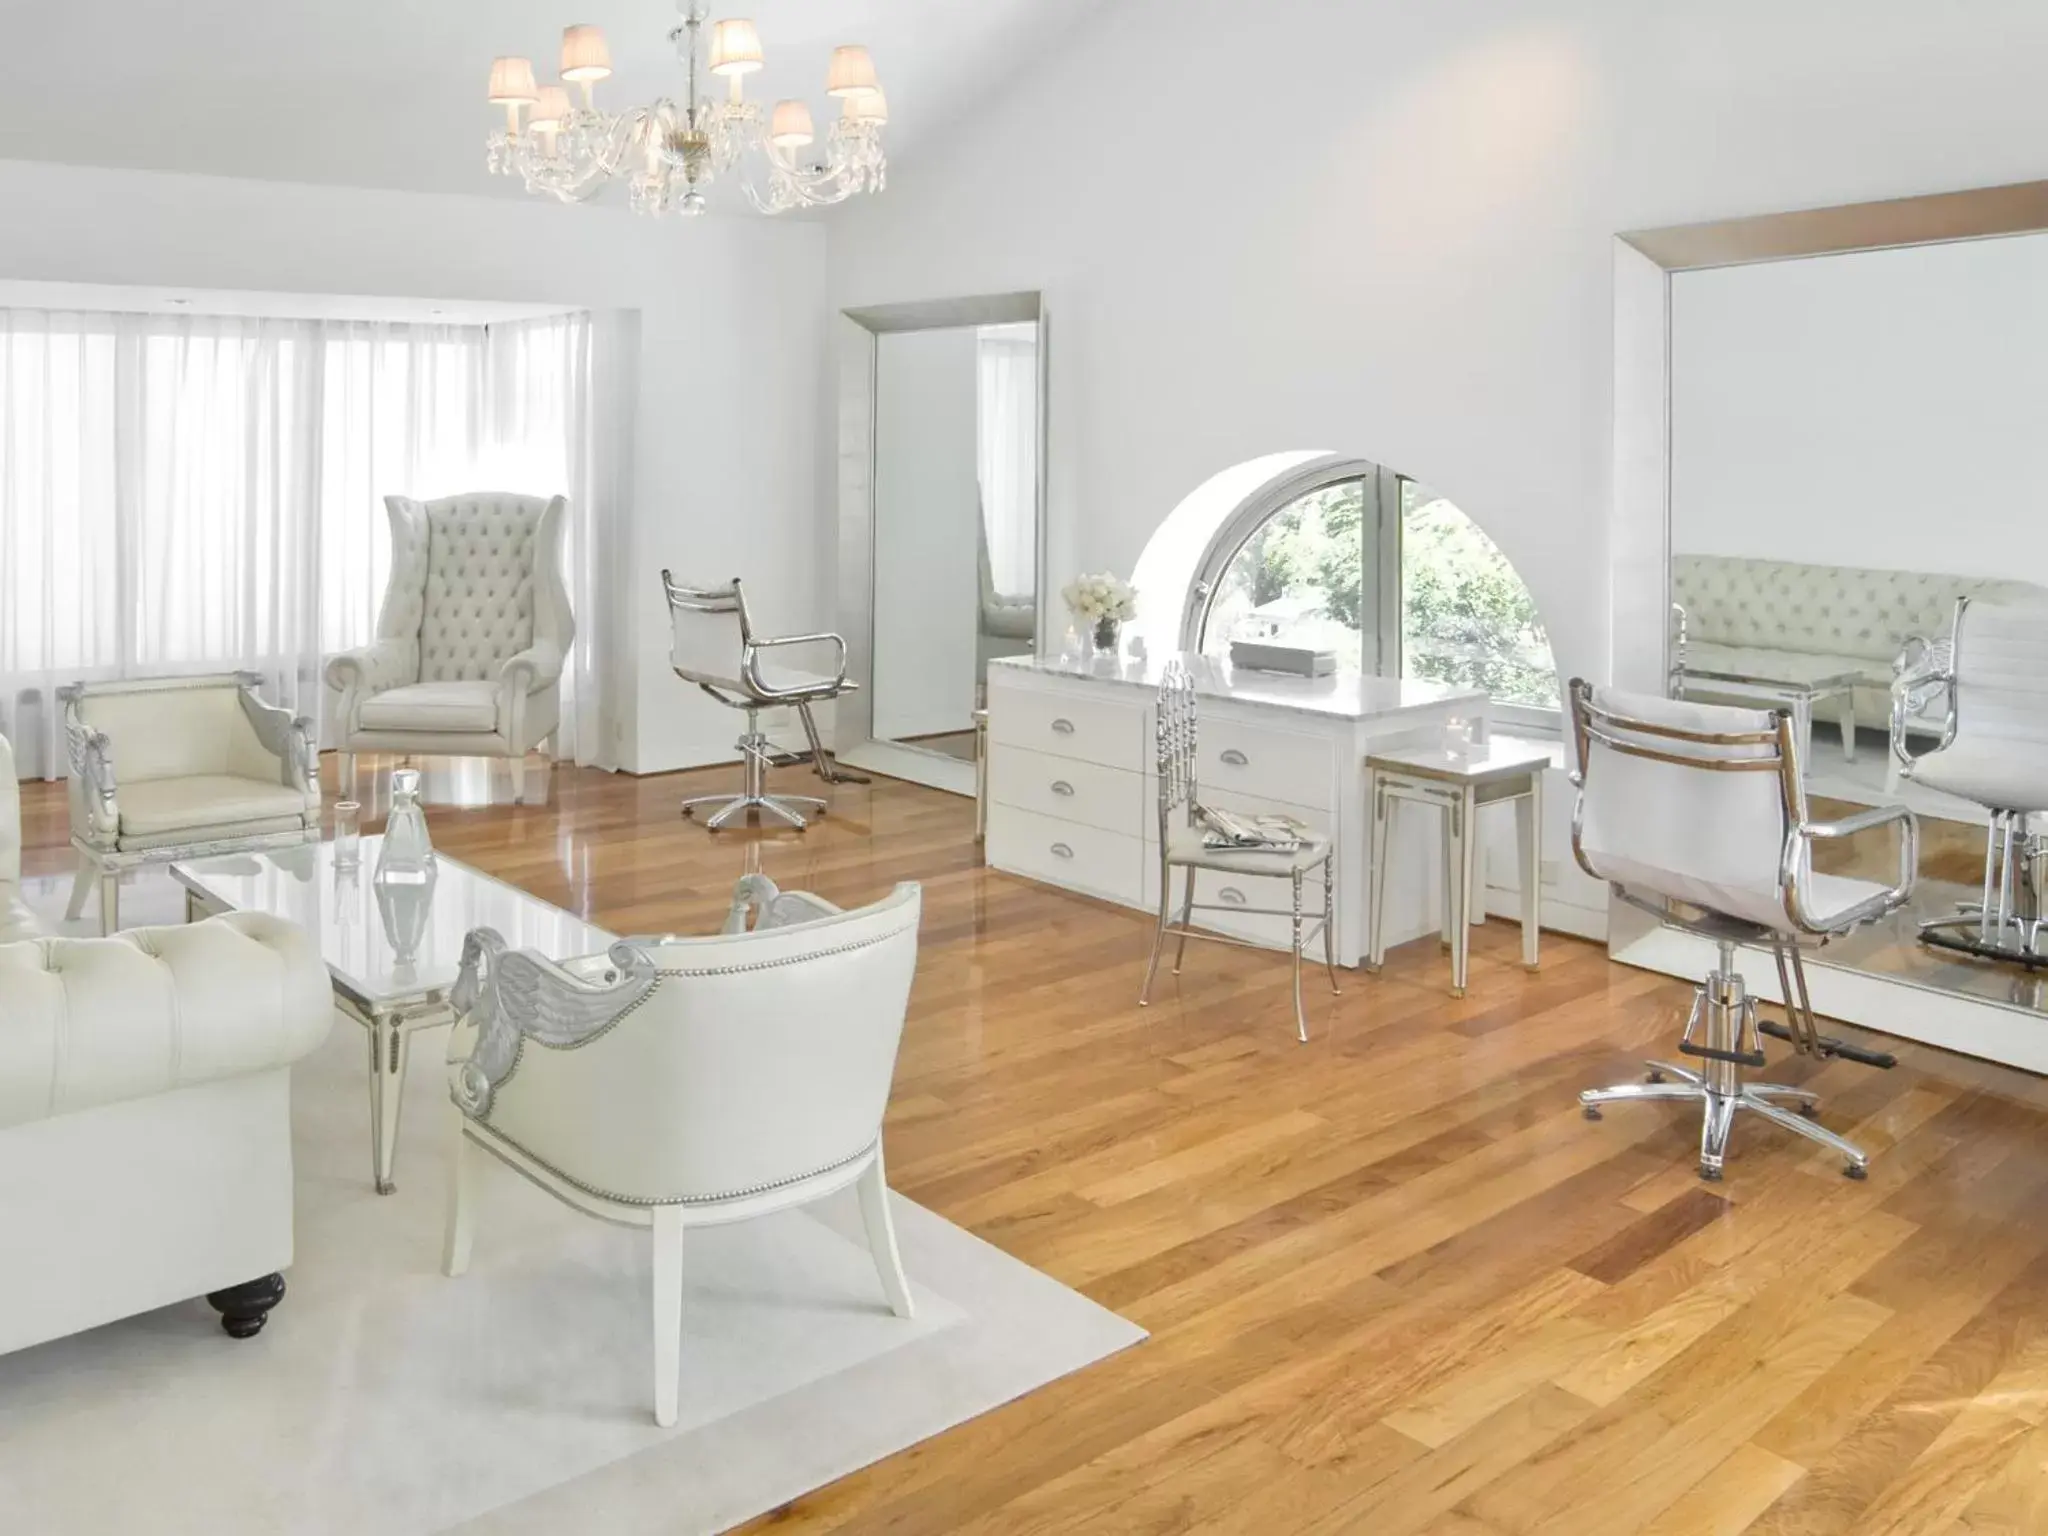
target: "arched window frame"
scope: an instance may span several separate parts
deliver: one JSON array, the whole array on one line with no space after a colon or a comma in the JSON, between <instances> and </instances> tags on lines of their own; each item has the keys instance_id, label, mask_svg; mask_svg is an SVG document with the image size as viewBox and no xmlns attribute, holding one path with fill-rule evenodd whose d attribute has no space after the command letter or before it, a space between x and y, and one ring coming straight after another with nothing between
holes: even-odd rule
<instances>
[{"instance_id":1,"label":"arched window frame","mask_svg":"<svg viewBox=\"0 0 2048 1536\"><path fill-rule=\"evenodd\" d=\"M1176 642L1181 651L1200 652L1212 609L1230 566L1265 525L1305 496L1345 483L1363 482L1381 543L1374 565L1378 590L1369 597L1374 621L1366 626L1367 670L1383 675L1399 675L1402 667L1402 475L1370 460L1332 455L1318 455L1263 484L1220 520L1196 564L1182 600ZM1496 724L1546 734L1562 734L1561 708L1496 700L1491 711Z\"/></svg>"}]
</instances>

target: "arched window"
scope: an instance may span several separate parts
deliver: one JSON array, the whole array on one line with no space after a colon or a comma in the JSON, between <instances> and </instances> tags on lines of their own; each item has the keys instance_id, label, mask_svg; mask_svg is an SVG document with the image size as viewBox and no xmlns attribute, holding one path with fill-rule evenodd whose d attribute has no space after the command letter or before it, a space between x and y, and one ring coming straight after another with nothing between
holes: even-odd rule
<instances>
[{"instance_id":1,"label":"arched window","mask_svg":"<svg viewBox=\"0 0 2048 1536\"><path fill-rule=\"evenodd\" d=\"M1545 631L1530 592L1496 545L1457 507L1417 481L1363 461L1324 456L1272 481L1221 519L1188 587L1180 645L1226 659L1232 639L1277 637L1334 650L1341 670L1439 680L1484 689L1498 704L1554 712L1561 702L1557 674Z\"/></svg>"}]
</instances>

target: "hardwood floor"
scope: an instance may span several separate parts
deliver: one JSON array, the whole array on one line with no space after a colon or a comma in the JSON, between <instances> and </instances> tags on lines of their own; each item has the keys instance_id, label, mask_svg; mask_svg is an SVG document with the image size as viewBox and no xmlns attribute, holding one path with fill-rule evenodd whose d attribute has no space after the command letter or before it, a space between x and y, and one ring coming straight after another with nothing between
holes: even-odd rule
<instances>
[{"instance_id":1,"label":"hardwood floor","mask_svg":"<svg viewBox=\"0 0 2048 1536\"><path fill-rule=\"evenodd\" d=\"M1199 945L1149 1010L1135 1007L1150 920L982 869L968 802L894 782L834 790L834 814L809 833L715 839L674 815L677 799L733 774L638 779L564 770L546 807L429 811L439 846L618 931L708 930L752 853L777 881L857 904L904 878L925 883L922 957L887 1130L896 1188L1151 1329L1149 1342L815 1493L749 1529L994 1536L1038 1531L1443 1534L2048 1532L2048 1098L2035 1078L1906 1046L1896 1072L1786 1062L1772 1075L1821 1087L1825 1119L1874 1154L1865 1184L1773 1128L1742 1122L1724 1184L1694 1178L1698 1119L1648 1105L1582 1121L1574 1090L1633 1076L1645 1050L1668 1051L1684 986L1610 964L1596 946L1547 936L1540 974L1519 970L1516 930L1496 921L1476 934L1471 995L1453 1002L1434 944L1398 950L1381 978L1346 972L1341 999L1310 989L1313 1042L1293 1043L1283 958ZM31 868L67 868L60 792L24 785Z\"/></svg>"}]
</instances>

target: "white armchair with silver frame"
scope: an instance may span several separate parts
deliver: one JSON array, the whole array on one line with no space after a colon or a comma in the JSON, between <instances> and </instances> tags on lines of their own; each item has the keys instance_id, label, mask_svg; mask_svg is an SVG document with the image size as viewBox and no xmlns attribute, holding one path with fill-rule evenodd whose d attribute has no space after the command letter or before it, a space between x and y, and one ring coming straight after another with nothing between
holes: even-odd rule
<instances>
[{"instance_id":1,"label":"white armchair with silver frame","mask_svg":"<svg viewBox=\"0 0 2048 1536\"><path fill-rule=\"evenodd\" d=\"M99 888L103 933L117 931L120 878L138 867L219 853L290 845L319 839L321 797L312 722L263 701L255 692L261 677L247 672L187 677L80 682L61 689L69 762L69 829L79 865L66 917L78 919L96 882Z\"/></svg>"},{"instance_id":2,"label":"white armchair with silver frame","mask_svg":"<svg viewBox=\"0 0 2048 1536\"><path fill-rule=\"evenodd\" d=\"M1653 1100L1699 1104L1704 1111L1698 1171L1707 1181L1721 1178L1735 1111L1749 1112L1838 1152L1850 1178L1864 1178L1868 1159L1856 1146L1816 1122L1817 1094L1801 1086L1743 1081L1743 1069L1766 1066L1761 1036L1787 1041L1798 1054L1890 1067L1893 1058L1819 1033L1807 989L1802 950L1889 914L1908 901L1917 869L1918 827L1912 812L1900 805L1877 807L1831 823L1811 820L1803 786L1797 731L1788 714L1625 694L1573 679L1569 689L1577 761L1573 848L1580 866L1625 901L1715 945L1718 959L1696 991L1678 1051L1695 1065L1650 1061L1647 1081L1585 1091L1579 1096L1588 1119L1599 1119L1604 1104ZM1890 884L1814 872L1815 845L1890 826L1898 830L1896 879ZM1762 950L1773 957L1786 1009L1783 1025L1761 1019L1736 959L1738 947Z\"/></svg>"},{"instance_id":3,"label":"white armchair with silver frame","mask_svg":"<svg viewBox=\"0 0 2048 1536\"><path fill-rule=\"evenodd\" d=\"M777 750L758 725L762 709L794 707L803 725L814 769L826 783L867 783L866 777L843 771L825 750L812 707L858 687L847 678L847 645L841 636L827 633L768 637L757 634L739 578L708 588L682 585L665 569L660 573L671 616L673 671L719 703L746 713L746 730L735 745L743 762L743 785L740 793L692 797L681 804L684 817L704 814L705 825L714 832L754 814L801 830L809 824L804 809L823 816L828 802L813 796L770 795L767 790L768 769L798 760Z\"/></svg>"},{"instance_id":4,"label":"white armchair with silver frame","mask_svg":"<svg viewBox=\"0 0 2048 1536\"><path fill-rule=\"evenodd\" d=\"M1979 804L1990 814L1981 901L1963 905L1954 916L1922 923L1921 938L1930 945L2027 966L2048 965L2041 943L2048 876L2048 838L2032 830L2031 818L2048 812L2048 607L1988 604L1966 597L1958 601L1949 635L1910 642L1901 656L1892 692L1891 744L1893 761L1904 780ZM1935 745L1916 755L1910 736L1932 729Z\"/></svg>"},{"instance_id":5,"label":"white armchair with silver frame","mask_svg":"<svg viewBox=\"0 0 2048 1536\"><path fill-rule=\"evenodd\" d=\"M560 719L562 671L576 630L562 573L562 524L567 505L565 497L474 492L428 501L387 495L393 561L373 644L332 657L326 667L345 795L353 790L355 755L364 751L515 759L515 800L528 800L525 755L554 734Z\"/></svg>"},{"instance_id":6,"label":"white armchair with silver frame","mask_svg":"<svg viewBox=\"0 0 2048 1536\"><path fill-rule=\"evenodd\" d=\"M896 1246L883 1161L882 1126L916 961L921 891L907 883L879 902L849 913L806 893L781 893L762 875L742 879L725 933L714 937L638 939L616 944L607 955L563 964L511 949L488 928L470 933L453 999L459 1018L450 1052L456 1135L443 1271L459 1276L471 1257L477 1158L489 1153L578 1211L651 1232L655 1418L663 1427L674 1423L678 1403L685 1231L770 1214L855 1186L886 1304L900 1317L911 1317L914 1303Z\"/></svg>"}]
</instances>

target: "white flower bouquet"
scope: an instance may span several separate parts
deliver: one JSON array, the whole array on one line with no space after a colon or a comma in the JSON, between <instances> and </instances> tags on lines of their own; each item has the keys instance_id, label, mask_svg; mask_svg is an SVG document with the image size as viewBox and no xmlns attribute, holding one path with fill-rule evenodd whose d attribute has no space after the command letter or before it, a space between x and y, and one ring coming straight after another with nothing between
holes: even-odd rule
<instances>
[{"instance_id":1,"label":"white flower bouquet","mask_svg":"<svg viewBox=\"0 0 2048 1536\"><path fill-rule=\"evenodd\" d=\"M1110 573L1077 576L1062 589L1062 597L1071 614L1092 626L1107 620L1119 624L1135 617L1136 590L1129 584Z\"/></svg>"}]
</instances>

